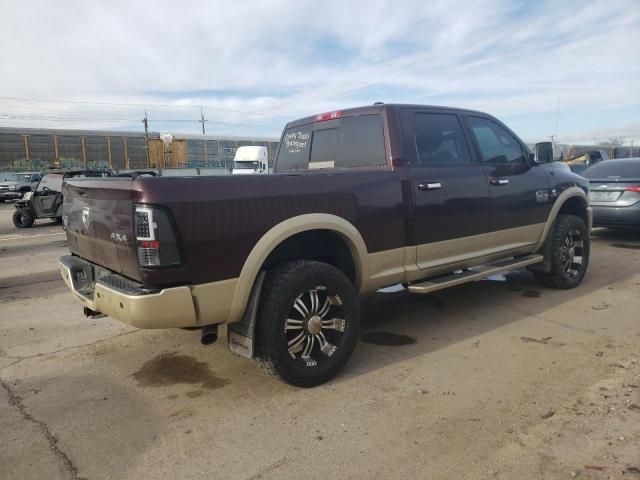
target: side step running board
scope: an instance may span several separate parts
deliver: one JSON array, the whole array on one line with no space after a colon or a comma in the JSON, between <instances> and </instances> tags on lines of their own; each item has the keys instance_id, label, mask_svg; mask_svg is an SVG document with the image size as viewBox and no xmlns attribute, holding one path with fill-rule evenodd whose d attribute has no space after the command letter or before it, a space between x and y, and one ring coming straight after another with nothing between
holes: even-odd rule
<instances>
[{"instance_id":1,"label":"side step running board","mask_svg":"<svg viewBox=\"0 0 640 480\"><path fill-rule=\"evenodd\" d=\"M540 262L544 259L542 255L531 254L527 256L498 261L494 263L470 268L460 273L455 273L433 278L423 282L412 284L408 287L409 292L424 294L476 280L484 278L488 276L505 272Z\"/></svg>"}]
</instances>

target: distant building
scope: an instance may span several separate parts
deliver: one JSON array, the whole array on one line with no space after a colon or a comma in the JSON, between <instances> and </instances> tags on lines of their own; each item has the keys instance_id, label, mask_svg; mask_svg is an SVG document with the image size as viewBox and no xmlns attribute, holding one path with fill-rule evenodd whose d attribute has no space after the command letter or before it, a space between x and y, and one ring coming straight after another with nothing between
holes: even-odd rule
<instances>
[{"instance_id":1,"label":"distant building","mask_svg":"<svg viewBox=\"0 0 640 480\"><path fill-rule=\"evenodd\" d=\"M144 134L136 132L13 128L0 127L0 171L13 169L28 170L39 170L43 168L60 167L85 166L119 169L164 168L189 168L208 167L231 168L236 148L245 145L267 146L270 164L277 151L278 139L253 137L174 134L174 139L166 153L158 132L150 132L148 138L148 148Z\"/></svg>"}]
</instances>

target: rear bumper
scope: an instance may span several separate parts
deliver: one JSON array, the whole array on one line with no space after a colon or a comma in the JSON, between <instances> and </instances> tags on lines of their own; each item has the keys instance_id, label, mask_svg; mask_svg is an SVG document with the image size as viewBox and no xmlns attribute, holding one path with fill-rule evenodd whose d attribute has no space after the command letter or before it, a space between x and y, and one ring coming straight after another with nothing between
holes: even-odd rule
<instances>
[{"instance_id":1,"label":"rear bumper","mask_svg":"<svg viewBox=\"0 0 640 480\"><path fill-rule=\"evenodd\" d=\"M593 212L593 225L596 227L636 227L640 226L640 204L627 207L618 207L592 206Z\"/></svg>"},{"instance_id":2,"label":"rear bumper","mask_svg":"<svg viewBox=\"0 0 640 480\"><path fill-rule=\"evenodd\" d=\"M238 279L233 279L193 286L180 286L153 291L144 289L141 285L75 256L64 256L59 259L60 272L64 281L83 306L95 312L101 313L138 328L148 329L163 328L189 327L223 323L227 320Z\"/></svg>"}]
</instances>

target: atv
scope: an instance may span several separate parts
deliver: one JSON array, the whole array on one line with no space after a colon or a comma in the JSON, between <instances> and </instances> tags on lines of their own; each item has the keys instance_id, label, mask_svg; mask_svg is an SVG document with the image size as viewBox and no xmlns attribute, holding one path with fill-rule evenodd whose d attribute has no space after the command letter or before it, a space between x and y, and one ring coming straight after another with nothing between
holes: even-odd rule
<instances>
[{"instance_id":1,"label":"atv","mask_svg":"<svg viewBox=\"0 0 640 480\"><path fill-rule=\"evenodd\" d=\"M27 228L31 227L36 219L42 219L46 218L58 223L61 221L63 200L62 191L62 186L65 180L69 178L88 177L108 177L113 176L111 172L100 170L62 170L58 171L51 171L42 176L35 190L31 192L26 192L22 199L16 201L15 206L16 210L13 215L13 223L18 228Z\"/></svg>"}]
</instances>

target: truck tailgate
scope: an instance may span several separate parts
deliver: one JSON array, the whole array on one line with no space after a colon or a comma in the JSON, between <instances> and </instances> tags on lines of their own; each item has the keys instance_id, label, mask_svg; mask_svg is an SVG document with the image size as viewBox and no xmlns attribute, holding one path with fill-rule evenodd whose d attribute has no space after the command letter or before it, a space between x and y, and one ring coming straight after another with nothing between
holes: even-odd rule
<instances>
[{"instance_id":1,"label":"truck tailgate","mask_svg":"<svg viewBox=\"0 0 640 480\"><path fill-rule=\"evenodd\" d=\"M100 180L90 179L76 179L67 181L64 188L64 196L63 219L71 252L91 262L135 280L140 280L140 271L138 267L133 230L133 205L137 192L131 189L133 180L129 178L105 178Z\"/></svg>"}]
</instances>

